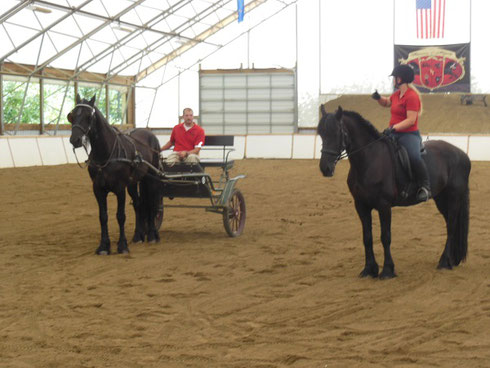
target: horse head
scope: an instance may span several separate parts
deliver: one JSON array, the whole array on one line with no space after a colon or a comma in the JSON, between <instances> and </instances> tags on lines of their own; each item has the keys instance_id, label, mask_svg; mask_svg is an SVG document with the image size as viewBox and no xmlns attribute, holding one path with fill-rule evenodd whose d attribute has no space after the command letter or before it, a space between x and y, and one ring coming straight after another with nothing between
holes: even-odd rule
<instances>
[{"instance_id":1,"label":"horse head","mask_svg":"<svg viewBox=\"0 0 490 368\"><path fill-rule=\"evenodd\" d=\"M67 116L68 121L72 124L72 132L70 138L70 142L74 148L78 148L82 146L83 142L83 137L88 136L95 123L95 113L96 111L95 106L95 102L96 96L94 95L90 101L80 98L79 94L77 94L76 99L76 105L74 108Z\"/></svg>"},{"instance_id":2,"label":"horse head","mask_svg":"<svg viewBox=\"0 0 490 368\"><path fill-rule=\"evenodd\" d=\"M317 132L320 136L322 140L322 146L320 164L320 169L323 175L327 177L333 176L334 174L336 164L345 148L345 132L342 127L342 119L343 111L340 105L335 113L326 113L323 103L320 108L321 112L321 117L317 128Z\"/></svg>"}]
</instances>

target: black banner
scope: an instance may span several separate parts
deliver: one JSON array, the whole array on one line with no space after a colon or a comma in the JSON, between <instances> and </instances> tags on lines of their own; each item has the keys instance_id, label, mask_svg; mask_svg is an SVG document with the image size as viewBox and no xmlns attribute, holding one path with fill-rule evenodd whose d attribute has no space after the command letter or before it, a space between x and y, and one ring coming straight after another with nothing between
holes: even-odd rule
<instances>
[{"instance_id":1,"label":"black banner","mask_svg":"<svg viewBox=\"0 0 490 368\"><path fill-rule=\"evenodd\" d=\"M394 47L395 66L401 64L408 64L414 69L415 75L415 79L413 83L421 92L470 92L470 44L464 44L437 46L418 46L396 45Z\"/></svg>"}]
</instances>

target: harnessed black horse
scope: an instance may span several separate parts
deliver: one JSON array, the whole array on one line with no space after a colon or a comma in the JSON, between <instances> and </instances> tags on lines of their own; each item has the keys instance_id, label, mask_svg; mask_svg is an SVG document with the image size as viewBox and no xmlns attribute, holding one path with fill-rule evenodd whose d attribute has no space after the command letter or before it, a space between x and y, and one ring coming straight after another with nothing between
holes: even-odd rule
<instances>
[{"instance_id":1,"label":"harnessed black horse","mask_svg":"<svg viewBox=\"0 0 490 368\"><path fill-rule=\"evenodd\" d=\"M401 198L396 178L396 166L387 137L379 133L374 126L357 113L343 110L340 106L335 113L327 113L322 104L321 109L321 117L317 130L323 142L320 169L324 176L333 176L336 163L343 157L348 157L350 165L347 183L354 200L356 209L362 224L363 238L365 250L365 266L359 276L364 277L368 276L377 277L379 269L374 256L372 234L372 220L371 213L374 208L378 211L381 225L381 240L384 250L384 263L380 278L391 278L396 276L390 249L391 241L391 207L396 206L408 206L417 204L414 192L406 198ZM445 218L447 230L447 240L437 268L450 269L466 259L469 219L469 177L471 166L468 156L458 148L444 141L430 141L425 143L426 154L423 156L429 172L432 193L438 209Z\"/></svg>"},{"instance_id":2,"label":"harnessed black horse","mask_svg":"<svg viewBox=\"0 0 490 368\"><path fill-rule=\"evenodd\" d=\"M158 181L151 176L151 171L159 166L159 155L160 145L158 140L152 132L146 129L134 129L128 134L124 134L109 124L95 105L95 96L89 101L82 99L77 94L75 107L68 115L68 120L72 125L72 131L70 141L75 150L83 145L86 150L86 138L90 143L91 150L87 161L89 174L93 184L93 191L99 206L99 217L101 228L101 241L95 253L101 255L110 254L110 241L108 231L107 198L108 192L113 192L117 197L117 219L120 231L117 249L118 253L129 253L124 227L126 218L125 213L126 187L131 197L136 216L136 224L133 242L141 242L145 240L145 235L148 242L159 242L159 236L154 219L157 214L160 196Z\"/></svg>"}]
</instances>

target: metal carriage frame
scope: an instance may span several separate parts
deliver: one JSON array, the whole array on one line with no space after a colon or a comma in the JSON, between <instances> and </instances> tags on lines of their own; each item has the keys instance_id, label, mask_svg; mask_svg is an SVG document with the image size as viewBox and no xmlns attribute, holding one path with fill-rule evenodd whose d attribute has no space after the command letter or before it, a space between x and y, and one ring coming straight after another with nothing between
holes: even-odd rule
<instances>
[{"instance_id":1,"label":"metal carriage frame","mask_svg":"<svg viewBox=\"0 0 490 368\"><path fill-rule=\"evenodd\" d=\"M229 171L234 165L234 160L229 159L230 153L234 151L234 136L228 135L206 136L202 150L207 151L213 150L222 151L222 157L217 159L209 159L203 158L199 163L193 164L181 163L169 167L162 158L160 180L163 185L162 196L158 213L155 222L157 229L161 227L164 215L164 208L202 208L209 212L217 213L223 215L223 223L226 233L231 237L239 236L243 232L246 218L246 208L244 196L236 186L238 180L245 178L245 175L240 175L230 178ZM175 205L163 203L164 198L194 198L209 199L210 203L206 205L189 205L181 204ZM204 170L211 167L221 168L221 174L216 184L209 173Z\"/></svg>"}]
</instances>

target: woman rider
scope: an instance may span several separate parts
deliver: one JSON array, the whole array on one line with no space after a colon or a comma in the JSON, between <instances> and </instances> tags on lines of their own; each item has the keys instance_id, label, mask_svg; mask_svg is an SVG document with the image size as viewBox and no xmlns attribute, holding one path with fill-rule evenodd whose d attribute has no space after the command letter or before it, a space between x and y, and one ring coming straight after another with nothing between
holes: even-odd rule
<instances>
[{"instance_id":1,"label":"woman rider","mask_svg":"<svg viewBox=\"0 0 490 368\"><path fill-rule=\"evenodd\" d=\"M417 90L411 84L414 79L414 71L409 65L397 65L391 74L394 78L394 85L397 90L389 97L383 97L376 91L372 94L372 98L376 100L380 106L387 107L391 107L391 118L387 129L383 133L389 135L393 135L398 142L406 148L410 161L412 169L418 181L419 187L416 197L418 201L427 201L431 196L429 177L425 163L420 154L422 140L418 128L418 118L422 110L421 100Z\"/></svg>"}]
</instances>

